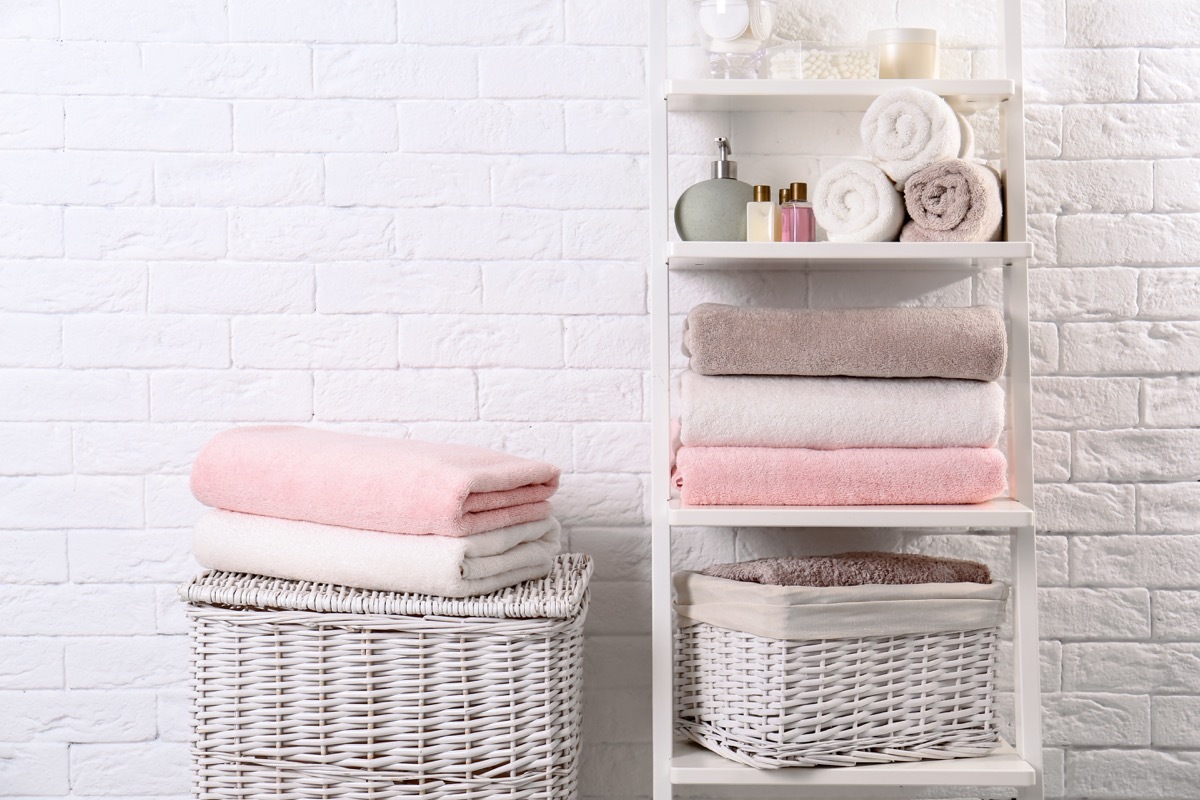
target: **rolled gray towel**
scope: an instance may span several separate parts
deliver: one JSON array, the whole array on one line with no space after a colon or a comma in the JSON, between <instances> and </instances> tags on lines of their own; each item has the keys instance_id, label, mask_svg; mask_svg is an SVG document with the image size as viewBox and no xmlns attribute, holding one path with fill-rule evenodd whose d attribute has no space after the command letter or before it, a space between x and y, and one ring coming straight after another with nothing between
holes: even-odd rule
<instances>
[{"instance_id":1,"label":"rolled gray towel","mask_svg":"<svg viewBox=\"0 0 1200 800\"><path fill-rule=\"evenodd\" d=\"M872 378L946 378L991 381L1003 374L1006 356L1006 337L1003 316L994 308L983 306L957 308L782 309L749 308L707 303L693 307L684 324L683 352L690 357L690 369L703 375L761 375L840 376Z\"/></svg>"},{"instance_id":2,"label":"rolled gray towel","mask_svg":"<svg viewBox=\"0 0 1200 800\"><path fill-rule=\"evenodd\" d=\"M999 178L995 171L984 165L961 159L951 159L936 162L918 171L909 178L904 187L904 202L911 220L905 224L900 236L901 242L975 242L994 241L1000 239L1003 210Z\"/></svg>"},{"instance_id":3,"label":"rolled gray towel","mask_svg":"<svg viewBox=\"0 0 1200 800\"><path fill-rule=\"evenodd\" d=\"M731 580L769 585L822 587L872 585L899 585L933 583L991 583L990 571L986 565L972 561L915 554L884 552L847 552L833 555L778 557L710 566L702 574Z\"/></svg>"}]
</instances>

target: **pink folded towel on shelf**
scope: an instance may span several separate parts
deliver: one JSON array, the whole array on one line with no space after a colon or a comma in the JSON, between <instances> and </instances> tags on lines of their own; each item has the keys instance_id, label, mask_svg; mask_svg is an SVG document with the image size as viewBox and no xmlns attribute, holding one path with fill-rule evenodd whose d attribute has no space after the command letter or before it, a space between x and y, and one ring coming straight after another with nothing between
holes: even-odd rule
<instances>
[{"instance_id":1,"label":"pink folded towel on shelf","mask_svg":"<svg viewBox=\"0 0 1200 800\"><path fill-rule=\"evenodd\" d=\"M245 513L392 533L464 536L548 518L552 510L547 500L557 489L560 471L552 465L478 447L356 435L292 426L255 426L220 432L201 451L192 470L191 485L194 497L208 506Z\"/></svg>"},{"instance_id":2,"label":"pink folded towel on shelf","mask_svg":"<svg viewBox=\"0 0 1200 800\"><path fill-rule=\"evenodd\" d=\"M673 479L686 505L844 506L857 505L970 504L995 498L1006 490L1006 459L999 450L983 448L864 448L832 450L752 447L684 447L677 451Z\"/></svg>"}]
</instances>

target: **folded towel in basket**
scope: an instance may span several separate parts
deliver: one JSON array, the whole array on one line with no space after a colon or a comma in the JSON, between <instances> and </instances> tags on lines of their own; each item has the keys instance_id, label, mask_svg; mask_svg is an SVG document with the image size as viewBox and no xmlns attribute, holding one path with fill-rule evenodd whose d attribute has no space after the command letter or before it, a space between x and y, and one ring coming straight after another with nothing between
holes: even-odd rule
<instances>
[{"instance_id":1,"label":"folded towel in basket","mask_svg":"<svg viewBox=\"0 0 1200 800\"><path fill-rule=\"evenodd\" d=\"M673 481L686 505L848 506L854 505L971 504L995 498L1006 489L1006 459L999 450L984 448L869 448L828 450L752 447L683 447L677 451Z\"/></svg>"},{"instance_id":2,"label":"folded towel in basket","mask_svg":"<svg viewBox=\"0 0 1200 800\"><path fill-rule=\"evenodd\" d=\"M992 580L987 565L974 561L907 553L883 552L847 552L833 555L776 557L710 566L702 571L704 575L767 585L826 587L878 584L891 585L968 582L986 584Z\"/></svg>"},{"instance_id":3,"label":"folded towel in basket","mask_svg":"<svg viewBox=\"0 0 1200 800\"><path fill-rule=\"evenodd\" d=\"M995 382L921 378L884 380L869 378L752 376L706 376L685 370L681 382L680 440L683 445L789 447L824 449L879 447L993 447L997 442L1005 421L1003 389Z\"/></svg>"},{"instance_id":4,"label":"folded towel in basket","mask_svg":"<svg viewBox=\"0 0 1200 800\"><path fill-rule=\"evenodd\" d=\"M863 160L849 160L838 163L823 173L817 183L813 200L813 209L816 221L825 229L829 242L884 242L896 240L905 218L903 198L890 179L878 166Z\"/></svg>"},{"instance_id":5,"label":"folded towel in basket","mask_svg":"<svg viewBox=\"0 0 1200 800\"><path fill-rule=\"evenodd\" d=\"M868 108L861 122L860 131L867 152L898 185L903 186L912 174L934 162L959 156L962 151L962 130L959 118L951 107L938 95L923 89L901 88L880 95Z\"/></svg>"},{"instance_id":6,"label":"folded towel in basket","mask_svg":"<svg viewBox=\"0 0 1200 800\"><path fill-rule=\"evenodd\" d=\"M1005 320L995 308L981 306L962 308L782 309L749 308L707 303L693 307L684 324L683 347L693 371L708 375L770 375L941 378L993 381L1003 373L1006 355Z\"/></svg>"},{"instance_id":7,"label":"folded towel in basket","mask_svg":"<svg viewBox=\"0 0 1200 800\"><path fill-rule=\"evenodd\" d=\"M460 597L486 593L549 574L560 547L560 525L553 517L463 537L395 534L216 510L206 513L194 527L194 553L199 564L212 569L342 585L366 589Z\"/></svg>"},{"instance_id":8,"label":"folded towel in basket","mask_svg":"<svg viewBox=\"0 0 1200 800\"><path fill-rule=\"evenodd\" d=\"M393 533L463 536L548 518L552 509L547 501L559 484L559 469L552 465L477 447L355 435L293 426L257 426L229 430L216 435L198 454L190 481L195 498L207 505L232 511Z\"/></svg>"},{"instance_id":9,"label":"folded towel in basket","mask_svg":"<svg viewBox=\"0 0 1200 800\"><path fill-rule=\"evenodd\" d=\"M998 173L985 165L958 159L937 162L921 169L909 178L904 189L904 201L911 219L902 229L900 240L908 242L981 242L997 240L1000 236L1003 210Z\"/></svg>"}]
</instances>

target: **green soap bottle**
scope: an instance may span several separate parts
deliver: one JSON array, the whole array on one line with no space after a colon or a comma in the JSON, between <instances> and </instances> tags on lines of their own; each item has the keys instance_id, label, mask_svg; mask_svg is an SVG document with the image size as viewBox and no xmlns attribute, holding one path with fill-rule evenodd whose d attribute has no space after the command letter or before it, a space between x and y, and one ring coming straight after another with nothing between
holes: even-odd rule
<instances>
[{"instance_id":1,"label":"green soap bottle","mask_svg":"<svg viewBox=\"0 0 1200 800\"><path fill-rule=\"evenodd\" d=\"M712 165L712 179L697 183L682 193L675 205L674 216L677 232L683 241L746 241L746 204L753 201L753 189L750 184L737 180L737 163L728 159L731 149L727 138L716 138L720 157Z\"/></svg>"}]
</instances>

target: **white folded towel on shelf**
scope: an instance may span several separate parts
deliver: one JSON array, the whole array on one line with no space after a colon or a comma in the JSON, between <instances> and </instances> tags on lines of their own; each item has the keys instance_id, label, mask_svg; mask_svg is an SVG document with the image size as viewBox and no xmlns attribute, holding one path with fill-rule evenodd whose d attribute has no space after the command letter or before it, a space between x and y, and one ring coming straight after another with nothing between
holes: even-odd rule
<instances>
[{"instance_id":1,"label":"white folded towel on shelf","mask_svg":"<svg viewBox=\"0 0 1200 800\"><path fill-rule=\"evenodd\" d=\"M991 447L996 444L1004 424L1004 391L996 382L928 378L883 380L872 378L765 376L706 376L686 370L681 379L680 442L686 446L769 447L822 449L879 448Z\"/></svg>"},{"instance_id":2,"label":"white folded towel on shelf","mask_svg":"<svg viewBox=\"0 0 1200 800\"><path fill-rule=\"evenodd\" d=\"M863 160L847 160L837 164L822 174L817 183L813 200L813 209L816 220L826 232L829 242L881 242L896 241L905 217L903 197L891 180L878 166Z\"/></svg>"},{"instance_id":3,"label":"white folded towel on shelf","mask_svg":"<svg viewBox=\"0 0 1200 800\"><path fill-rule=\"evenodd\" d=\"M219 510L204 514L194 528L194 555L201 565L213 569L336 584L367 589L461 597L488 593L531 579L548 575L560 546L560 524L553 518L520 524L468 536L409 535L347 528Z\"/></svg>"},{"instance_id":4,"label":"white folded towel on shelf","mask_svg":"<svg viewBox=\"0 0 1200 800\"><path fill-rule=\"evenodd\" d=\"M901 88L880 95L869 107L862 120L860 130L867 153L900 187L916 171L936 161L958 157L962 146L962 134L959 118L951 107L939 96L926 90L915 88Z\"/></svg>"}]
</instances>

